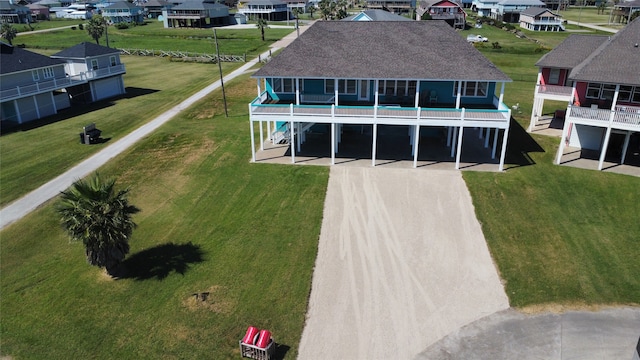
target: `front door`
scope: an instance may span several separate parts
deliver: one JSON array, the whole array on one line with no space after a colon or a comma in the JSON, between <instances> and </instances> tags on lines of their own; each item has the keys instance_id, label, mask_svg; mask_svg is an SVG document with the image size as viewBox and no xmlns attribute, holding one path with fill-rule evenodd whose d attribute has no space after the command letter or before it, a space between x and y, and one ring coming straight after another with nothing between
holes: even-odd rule
<instances>
[{"instance_id":1,"label":"front door","mask_svg":"<svg viewBox=\"0 0 640 360\"><path fill-rule=\"evenodd\" d=\"M370 96L369 85L369 80L358 80L359 82L359 92L358 99L361 101L369 101Z\"/></svg>"}]
</instances>

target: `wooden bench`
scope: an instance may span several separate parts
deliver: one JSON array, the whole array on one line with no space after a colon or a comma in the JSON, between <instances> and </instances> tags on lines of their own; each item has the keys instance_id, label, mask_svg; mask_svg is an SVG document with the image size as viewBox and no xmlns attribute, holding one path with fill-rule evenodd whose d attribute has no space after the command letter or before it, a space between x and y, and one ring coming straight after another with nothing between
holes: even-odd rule
<instances>
[{"instance_id":1,"label":"wooden bench","mask_svg":"<svg viewBox=\"0 0 640 360\"><path fill-rule=\"evenodd\" d=\"M97 142L100 137L102 131L96 128L95 123L92 123L88 125L83 127L83 132L79 134L80 136L80 142L83 144L91 144Z\"/></svg>"}]
</instances>

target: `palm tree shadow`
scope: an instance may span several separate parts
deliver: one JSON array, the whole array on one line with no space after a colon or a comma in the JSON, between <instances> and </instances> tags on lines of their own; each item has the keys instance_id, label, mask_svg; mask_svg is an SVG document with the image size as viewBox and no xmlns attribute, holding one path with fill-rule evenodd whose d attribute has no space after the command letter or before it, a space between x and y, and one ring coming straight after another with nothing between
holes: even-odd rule
<instances>
[{"instance_id":1,"label":"palm tree shadow","mask_svg":"<svg viewBox=\"0 0 640 360\"><path fill-rule=\"evenodd\" d=\"M121 263L119 268L115 274L117 278L122 279L144 280L153 279L162 280L174 272L184 275L189 269L192 264L199 263L204 261L204 253L200 246L191 243L183 244L179 244L167 243L148 249L139 252L129 257Z\"/></svg>"}]
</instances>

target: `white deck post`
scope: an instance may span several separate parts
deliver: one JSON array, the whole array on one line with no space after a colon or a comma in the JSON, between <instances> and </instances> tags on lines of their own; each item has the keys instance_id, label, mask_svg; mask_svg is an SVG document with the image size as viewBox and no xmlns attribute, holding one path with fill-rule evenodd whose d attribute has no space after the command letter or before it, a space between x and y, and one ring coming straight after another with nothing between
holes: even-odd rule
<instances>
[{"instance_id":1,"label":"white deck post","mask_svg":"<svg viewBox=\"0 0 640 360\"><path fill-rule=\"evenodd\" d=\"M332 122L331 125L331 165L335 165L335 154L337 151L337 146L335 136L335 123Z\"/></svg>"},{"instance_id":2,"label":"white deck post","mask_svg":"<svg viewBox=\"0 0 640 360\"><path fill-rule=\"evenodd\" d=\"M296 126L297 126L297 135L298 135L296 139L297 143L297 151L300 152L301 152L301 147L303 135L302 128L302 123L298 122Z\"/></svg>"},{"instance_id":3,"label":"white deck post","mask_svg":"<svg viewBox=\"0 0 640 360\"><path fill-rule=\"evenodd\" d=\"M462 81L458 81L458 87L456 97L456 103L455 108L458 109L460 108L461 98L461 93Z\"/></svg>"},{"instance_id":4,"label":"white deck post","mask_svg":"<svg viewBox=\"0 0 640 360\"><path fill-rule=\"evenodd\" d=\"M542 73L542 69L540 68L539 67L534 93L534 101L532 110L528 132L532 131L537 121L537 118L539 110L537 110L539 99L537 98L539 90Z\"/></svg>"},{"instance_id":5,"label":"white deck post","mask_svg":"<svg viewBox=\"0 0 640 360\"><path fill-rule=\"evenodd\" d=\"M611 131L611 127L609 124L606 131L605 136L600 154L598 165L598 170L602 170L603 166L604 158L605 160L606 152L608 147L608 143L610 138Z\"/></svg>"},{"instance_id":6,"label":"white deck post","mask_svg":"<svg viewBox=\"0 0 640 360\"><path fill-rule=\"evenodd\" d=\"M377 125L375 122L373 125L373 131L372 150L372 166L375 166L376 158L377 138Z\"/></svg>"},{"instance_id":7,"label":"white deck post","mask_svg":"<svg viewBox=\"0 0 640 360\"><path fill-rule=\"evenodd\" d=\"M263 122L261 121L259 121L259 130L260 136L259 134L260 144L260 150L263 151L264 151L264 147L263 132Z\"/></svg>"},{"instance_id":8,"label":"white deck post","mask_svg":"<svg viewBox=\"0 0 640 360\"><path fill-rule=\"evenodd\" d=\"M379 80L377 79L375 79L374 92L374 107L377 107L379 103L379 91L378 93Z\"/></svg>"},{"instance_id":9,"label":"white deck post","mask_svg":"<svg viewBox=\"0 0 640 360\"><path fill-rule=\"evenodd\" d=\"M37 98L34 94L34 96L32 96L34 102L37 118L38 119L42 118L41 117L39 109L38 100L37 102Z\"/></svg>"},{"instance_id":10,"label":"white deck post","mask_svg":"<svg viewBox=\"0 0 640 360\"><path fill-rule=\"evenodd\" d=\"M486 128L485 140L484 147L484 148L488 148L489 141L490 137L491 128Z\"/></svg>"},{"instance_id":11,"label":"white deck post","mask_svg":"<svg viewBox=\"0 0 640 360\"><path fill-rule=\"evenodd\" d=\"M420 80L415 80L417 81L416 88L416 92L415 96L414 107L418 108L419 107L419 103L420 87Z\"/></svg>"},{"instance_id":12,"label":"white deck post","mask_svg":"<svg viewBox=\"0 0 640 360\"><path fill-rule=\"evenodd\" d=\"M504 131L502 143L501 154L499 168L499 172L503 171L504 164L506 153L507 143L509 130L508 126ZM511 112L510 110L509 113L509 117L510 119Z\"/></svg>"},{"instance_id":13,"label":"white deck post","mask_svg":"<svg viewBox=\"0 0 640 360\"><path fill-rule=\"evenodd\" d=\"M419 149L419 143L420 135L419 137L420 131L420 126L418 123L415 127L416 130L414 131L416 132L415 139L414 151L413 168L416 168L417 166L417 161Z\"/></svg>"},{"instance_id":14,"label":"white deck post","mask_svg":"<svg viewBox=\"0 0 640 360\"><path fill-rule=\"evenodd\" d=\"M338 79L334 79L334 102L337 107L339 105L338 100L339 95L338 84L339 80Z\"/></svg>"},{"instance_id":15,"label":"white deck post","mask_svg":"<svg viewBox=\"0 0 640 360\"><path fill-rule=\"evenodd\" d=\"M623 147L622 155L620 164L624 164L625 159L628 148L629 143L631 134L631 131L627 131L624 142Z\"/></svg>"},{"instance_id":16,"label":"white deck post","mask_svg":"<svg viewBox=\"0 0 640 360\"><path fill-rule=\"evenodd\" d=\"M571 124L567 117L564 124L563 129L561 140L556 158L556 164L560 165L563 152L564 152L565 144L569 142L568 135L569 129L571 125Z\"/></svg>"},{"instance_id":17,"label":"white deck post","mask_svg":"<svg viewBox=\"0 0 640 360\"><path fill-rule=\"evenodd\" d=\"M503 103L504 94L505 82L502 82L501 84L501 88L499 98L499 103Z\"/></svg>"},{"instance_id":18,"label":"white deck post","mask_svg":"<svg viewBox=\"0 0 640 360\"><path fill-rule=\"evenodd\" d=\"M295 163L295 132L294 123L292 119L290 122L290 137L291 159L291 163Z\"/></svg>"},{"instance_id":19,"label":"white deck post","mask_svg":"<svg viewBox=\"0 0 640 360\"><path fill-rule=\"evenodd\" d=\"M464 126L460 126L458 133L457 147L456 160L455 169L459 171L460 165L461 154L463 137L464 130Z\"/></svg>"},{"instance_id":20,"label":"white deck post","mask_svg":"<svg viewBox=\"0 0 640 360\"><path fill-rule=\"evenodd\" d=\"M300 105L300 91L299 82L299 78L297 78L295 79L296 93L296 105Z\"/></svg>"},{"instance_id":21,"label":"white deck post","mask_svg":"<svg viewBox=\"0 0 640 360\"><path fill-rule=\"evenodd\" d=\"M447 138L446 145L447 147L451 146L452 128L453 127L449 126L447 128Z\"/></svg>"},{"instance_id":22,"label":"white deck post","mask_svg":"<svg viewBox=\"0 0 640 360\"><path fill-rule=\"evenodd\" d=\"M267 140L271 140L273 139L272 135L271 126L271 121L267 121L266 123L267 127Z\"/></svg>"},{"instance_id":23,"label":"white deck post","mask_svg":"<svg viewBox=\"0 0 640 360\"><path fill-rule=\"evenodd\" d=\"M254 131L253 121L250 121L250 127L251 137L250 135L251 140L252 162L255 162L256 160L255 148Z\"/></svg>"},{"instance_id":24,"label":"white deck post","mask_svg":"<svg viewBox=\"0 0 640 360\"><path fill-rule=\"evenodd\" d=\"M453 128L452 141L451 148L450 157L454 157L455 153L456 145L457 141L458 127L454 127L456 128Z\"/></svg>"},{"instance_id":25,"label":"white deck post","mask_svg":"<svg viewBox=\"0 0 640 360\"><path fill-rule=\"evenodd\" d=\"M258 77L257 82L257 87L258 95L259 97L261 93L261 89L260 80Z\"/></svg>"},{"instance_id":26,"label":"white deck post","mask_svg":"<svg viewBox=\"0 0 640 360\"><path fill-rule=\"evenodd\" d=\"M492 149L492 159L495 159L497 145L499 130L500 129L496 128L494 133L494 137Z\"/></svg>"}]
</instances>

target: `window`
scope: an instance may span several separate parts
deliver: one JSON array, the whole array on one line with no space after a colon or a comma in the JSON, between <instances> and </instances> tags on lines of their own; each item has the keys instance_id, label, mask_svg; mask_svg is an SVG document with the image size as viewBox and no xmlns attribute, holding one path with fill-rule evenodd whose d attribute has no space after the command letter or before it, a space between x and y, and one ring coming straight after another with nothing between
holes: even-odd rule
<instances>
[{"instance_id":1,"label":"window","mask_svg":"<svg viewBox=\"0 0 640 360\"><path fill-rule=\"evenodd\" d=\"M117 65L116 58L115 56L110 56L110 66L112 66L112 67Z\"/></svg>"},{"instance_id":2,"label":"window","mask_svg":"<svg viewBox=\"0 0 640 360\"><path fill-rule=\"evenodd\" d=\"M44 77L46 79L54 78L54 71L52 67L48 67L43 69Z\"/></svg>"},{"instance_id":3,"label":"window","mask_svg":"<svg viewBox=\"0 0 640 360\"><path fill-rule=\"evenodd\" d=\"M593 98L598 99L600 96L601 84L595 83L588 83L586 95L587 98Z\"/></svg>"},{"instance_id":4,"label":"window","mask_svg":"<svg viewBox=\"0 0 640 360\"><path fill-rule=\"evenodd\" d=\"M294 79L273 78L271 82L272 88L274 92L279 93L294 93L295 91L295 79Z\"/></svg>"},{"instance_id":5,"label":"window","mask_svg":"<svg viewBox=\"0 0 640 360\"><path fill-rule=\"evenodd\" d=\"M560 73L560 69L551 69L550 72L548 82L549 80L549 84L555 84L555 85L559 84Z\"/></svg>"},{"instance_id":6,"label":"window","mask_svg":"<svg viewBox=\"0 0 640 360\"><path fill-rule=\"evenodd\" d=\"M633 92L633 87L631 86L620 86L618 98L618 101L623 102L628 102L631 100L631 96ZM640 91L640 87L638 90Z\"/></svg>"},{"instance_id":7,"label":"window","mask_svg":"<svg viewBox=\"0 0 640 360\"><path fill-rule=\"evenodd\" d=\"M33 81L39 81L39 74L37 70L32 70L32 75Z\"/></svg>"},{"instance_id":8,"label":"window","mask_svg":"<svg viewBox=\"0 0 640 360\"><path fill-rule=\"evenodd\" d=\"M379 80L378 91L379 95L394 96L404 96L415 95L417 83L415 80Z\"/></svg>"},{"instance_id":9,"label":"window","mask_svg":"<svg viewBox=\"0 0 640 360\"><path fill-rule=\"evenodd\" d=\"M97 70L98 68L98 63L97 59L93 59L92 61L91 59L91 66L92 70Z\"/></svg>"},{"instance_id":10,"label":"window","mask_svg":"<svg viewBox=\"0 0 640 360\"><path fill-rule=\"evenodd\" d=\"M353 95L357 94L357 80L349 80L339 79L338 82L338 93L341 94ZM325 94L334 94L334 79L325 79Z\"/></svg>"},{"instance_id":11,"label":"window","mask_svg":"<svg viewBox=\"0 0 640 360\"><path fill-rule=\"evenodd\" d=\"M461 96L466 97L486 97L488 92L488 82L471 82L463 81L461 89ZM457 96L458 90L458 82L454 82L454 88L453 97Z\"/></svg>"},{"instance_id":12,"label":"window","mask_svg":"<svg viewBox=\"0 0 640 360\"><path fill-rule=\"evenodd\" d=\"M640 87L635 87L632 97L632 99L631 101L635 103L640 103Z\"/></svg>"}]
</instances>

